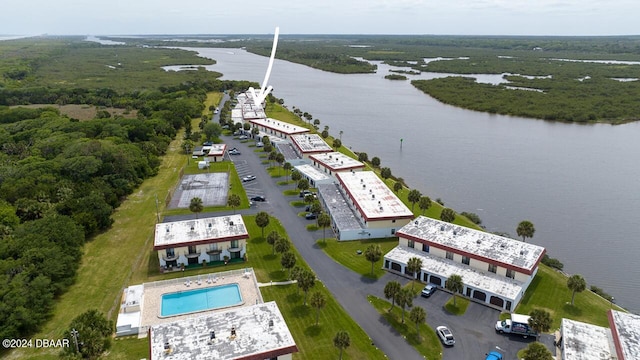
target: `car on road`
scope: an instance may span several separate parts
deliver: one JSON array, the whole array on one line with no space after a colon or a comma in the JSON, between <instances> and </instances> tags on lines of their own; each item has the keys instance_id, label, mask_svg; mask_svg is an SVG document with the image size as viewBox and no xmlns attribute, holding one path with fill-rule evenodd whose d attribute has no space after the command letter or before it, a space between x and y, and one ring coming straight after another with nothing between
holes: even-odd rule
<instances>
[{"instance_id":1,"label":"car on road","mask_svg":"<svg viewBox=\"0 0 640 360\"><path fill-rule=\"evenodd\" d=\"M314 213L309 212L305 214L305 219L310 220L316 219L317 217L318 216Z\"/></svg>"},{"instance_id":2,"label":"car on road","mask_svg":"<svg viewBox=\"0 0 640 360\"><path fill-rule=\"evenodd\" d=\"M429 284L425 286L425 287L421 292L421 296L427 298L431 296L437 289L437 287L436 286L432 284Z\"/></svg>"},{"instance_id":3,"label":"car on road","mask_svg":"<svg viewBox=\"0 0 640 360\"><path fill-rule=\"evenodd\" d=\"M255 196L249 199L252 201L261 202L267 201L266 200L266 198L264 196L258 195L259 196Z\"/></svg>"},{"instance_id":4,"label":"car on road","mask_svg":"<svg viewBox=\"0 0 640 360\"><path fill-rule=\"evenodd\" d=\"M231 155L241 155L241 152L238 150L234 148L235 149L230 150L229 153Z\"/></svg>"},{"instance_id":5,"label":"car on road","mask_svg":"<svg viewBox=\"0 0 640 360\"><path fill-rule=\"evenodd\" d=\"M501 360L503 359L503 355L499 352L495 351L492 351L488 353L487 352L485 360Z\"/></svg>"},{"instance_id":6,"label":"car on road","mask_svg":"<svg viewBox=\"0 0 640 360\"><path fill-rule=\"evenodd\" d=\"M455 344L455 340L453 335L449 328L445 326L439 326L436 328L436 332L442 343L447 346L452 346Z\"/></svg>"},{"instance_id":7,"label":"car on road","mask_svg":"<svg viewBox=\"0 0 640 360\"><path fill-rule=\"evenodd\" d=\"M243 183L244 182L247 182L255 180L257 178L253 175L248 175L242 178Z\"/></svg>"}]
</instances>

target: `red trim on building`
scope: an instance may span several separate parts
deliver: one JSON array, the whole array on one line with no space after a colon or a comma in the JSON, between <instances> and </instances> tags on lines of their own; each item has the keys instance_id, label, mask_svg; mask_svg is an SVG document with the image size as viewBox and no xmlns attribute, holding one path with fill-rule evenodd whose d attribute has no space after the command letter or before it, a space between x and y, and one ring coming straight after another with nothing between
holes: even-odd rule
<instances>
[{"instance_id":1,"label":"red trim on building","mask_svg":"<svg viewBox=\"0 0 640 360\"><path fill-rule=\"evenodd\" d=\"M620 335L617 329L616 324L613 317L613 313L612 310L608 310L607 315L613 339L618 360L625 360L625 358L622 345L620 342Z\"/></svg>"},{"instance_id":2,"label":"red trim on building","mask_svg":"<svg viewBox=\"0 0 640 360\"><path fill-rule=\"evenodd\" d=\"M538 266L543 257L546 252L545 248L530 270L528 269L505 263L488 258L472 253L471 253L437 243L398 231L395 234L399 237L414 241L415 242L428 245L432 247L452 252L456 254L464 256L484 262L522 273L528 275L532 275L534 271Z\"/></svg>"},{"instance_id":3,"label":"red trim on building","mask_svg":"<svg viewBox=\"0 0 640 360\"><path fill-rule=\"evenodd\" d=\"M210 244L224 242L235 240L249 239L249 234L244 234L242 235L238 235L226 237L217 238L213 239L207 239L191 241L178 243L154 246L154 250L158 250L170 248L186 247L191 246L197 245Z\"/></svg>"},{"instance_id":4,"label":"red trim on building","mask_svg":"<svg viewBox=\"0 0 640 360\"><path fill-rule=\"evenodd\" d=\"M260 360L269 359L275 357L294 353L299 351L296 345L283 348L269 351L251 355L244 357L239 357L235 359L239 360Z\"/></svg>"},{"instance_id":5,"label":"red trim on building","mask_svg":"<svg viewBox=\"0 0 640 360\"><path fill-rule=\"evenodd\" d=\"M364 169L364 164L345 167L336 168L329 165L328 164L312 155L310 155L310 158L324 166L324 167L329 169L335 172L346 171L348 171L352 169Z\"/></svg>"},{"instance_id":6,"label":"red trim on building","mask_svg":"<svg viewBox=\"0 0 640 360\"><path fill-rule=\"evenodd\" d=\"M302 154L311 154L324 153L331 152L334 150L331 148L328 150L314 150L306 151L302 149L296 140L292 137L291 139L293 143L300 152Z\"/></svg>"},{"instance_id":7,"label":"red trim on building","mask_svg":"<svg viewBox=\"0 0 640 360\"><path fill-rule=\"evenodd\" d=\"M348 195L350 199L355 205L357 209L360 214L367 222L372 221L381 221L397 219L414 219L414 214L408 215L390 216L368 217L363 210L359 203L352 194L348 187L344 183L341 177L339 172L336 176L341 184L342 188L344 188Z\"/></svg>"},{"instance_id":8,"label":"red trim on building","mask_svg":"<svg viewBox=\"0 0 640 360\"><path fill-rule=\"evenodd\" d=\"M272 130L278 133L281 133L288 136L293 135L306 133L310 131L309 129L298 130L298 131L285 132L280 129L268 126L262 123L257 123L253 121L257 119L251 119L253 120L249 120L249 122L259 127L263 127L263 128ZM297 126L292 124L286 123L293 126ZM280 121L284 124L285 122ZM256 120L260 120L262 119L258 119Z\"/></svg>"}]
</instances>

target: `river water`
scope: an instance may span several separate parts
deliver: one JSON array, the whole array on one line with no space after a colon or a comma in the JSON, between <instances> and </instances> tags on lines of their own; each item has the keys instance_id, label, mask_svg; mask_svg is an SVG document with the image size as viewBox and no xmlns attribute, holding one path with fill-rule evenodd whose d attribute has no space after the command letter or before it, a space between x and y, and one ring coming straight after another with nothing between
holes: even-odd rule
<instances>
[{"instance_id":1,"label":"river water","mask_svg":"<svg viewBox=\"0 0 640 360\"><path fill-rule=\"evenodd\" d=\"M416 188L433 199L440 198L452 209L477 213L489 231L504 231L515 237L517 223L526 219L535 223L535 236L527 241L546 247L550 256L560 259L565 265L565 272L582 274L590 285L599 286L616 298L616 303L636 313L640 311L640 267L636 262L640 256L640 122L614 126L602 124L588 125L569 124L475 112L443 104L417 90L407 81L384 80L390 67L380 63L376 74L341 75L318 70L276 59L269 84L274 87L274 95L284 99L289 108L295 106L319 119L321 130L326 124L334 137L343 131L342 142L354 150L367 152L369 157L378 156L384 166L390 167L394 175L404 178L411 188ZM269 59L238 49L194 48L200 55L218 61L207 69L224 73L223 79L262 82ZM495 83L501 81L501 75L479 75L478 81ZM443 74L422 74L418 76L406 75L411 79L441 77Z\"/></svg>"}]
</instances>

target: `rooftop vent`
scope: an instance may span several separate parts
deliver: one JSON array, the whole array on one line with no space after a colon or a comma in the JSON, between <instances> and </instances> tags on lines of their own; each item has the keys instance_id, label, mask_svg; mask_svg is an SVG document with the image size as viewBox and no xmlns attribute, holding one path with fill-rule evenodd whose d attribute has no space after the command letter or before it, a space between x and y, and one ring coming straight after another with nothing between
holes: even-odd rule
<instances>
[{"instance_id":1,"label":"rooftop vent","mask_svg":"<svg viewBox=\"0 0 640 360\"><path fill-rule=\"evenodd\" d=\"M232 327L231 330L231 336L234 337L236 336L236 331L235 327Z\"/></svg>"},{"instance_id":2,"label":"rooftop vent","mask_svg":"<svg viewBox=\"0 0 640 360\"><path fill-rule=\"evenodd\" d=\"M454 236L458 234L457 233L454 229L453 234Z\"/></svg>"},{"instance_id":3,"label":"rooftop vent","mask_svg":"<svg viewBox=\"0 0 640 360\"><path fill-rule=\"evenodd\" d=\"M481 242L481 240L479 239L475 242L478 244L482 243Z\"/></svg>"},{"instance_id":4,"label":"rooftop vent","mask_svg":"<svg viewBox=\"0 0 640 360\"><path fill-rule=\"evenodd\" d=\"M413 224L418 225L418 221L417 220L413 222L415 223Z\"/></svg>"},{"instance_id":5,"label":"rooftop vent","mask_svg":"<svg viewBox=\"0 0 640 360\"><path fill-rule=\"evenodd\" d=\"M210 229L212 227L212 223L209 223L208 226Z\"/></svg>"},{"instance_id":6,"label":"rooftop vent","mask_svg":"<svg viewBox=\"0 0 640 360\"><path fill-rule=\"evenodd\" d=\"M194 231L194 226L191 226L190 229L192 231Z\"/></svg>"},{"instance_id":7,"label":"rooftop vent","mask_svg":"<svg viewBox=\"0 0 640 360\"><path fill-rule=\"evenodd\" d=\"M274 325L274 323L272 319L270 319L268 325L270 326L268 327L273 327Z\"/></svg>"},{"instance_id":8,"label":"rooftop vent","mask_svg":"<svg viewBox=\"0 0 640 360\"><path fill-rule=\"evenodd\" d=\"M440 231L444 231L445 230L445 226L443 224L440 228Z\"/></svg>"},{"instance_id":9,"label":"rooftop vent","mask_svg":"<svg viewBox=\"0 0 640 360\"><path fill-rule=\"evenodd\" d=\"M379 206L381 203L381 201L378 201Z\"/></svg>"},{"instance_id":10,"label":"rooftop vent","mask_svg":"<svg viewBox=\"0 0 640 360\"><path fill-rule=\"evenodd\" d=\"M210 340L214 340L216 338L215 331L213 330L211 331L210 332Z\"/></svg>"},{"instance_id":11,"label":"rooftop vent","mask_svg":"<svg viewBox=\"0 0 640 360\"><path fill-rule=\"evenodd\" d=\"M230 221L229 224L230 226L234 226L234 222L232 221Z\"/></svg>"},{"instance_id":12,"label":"rooftop vent","mask_svg":"<svg viewBox=\"0 0 640 360\"><path fill-rule=\"evenodd\" d=\"M505 248L507 246L503 243L501 243L500 246L501 248Z\"/></svg>"},{"instance_id":13,"label":"rooftop vent","mask_svg":"<svg viewBox=\"0 0 640 360\"><path fill-rule=\"evenodd\" d=\"M363 183L363 179L360 179L360 182Z\"/></svg>"},{"instance_id":14,"label":"rooftop vent","mask_svg":"<svg viewBox=\"0 0 640 360\"><path fill-rule=\"evenodd\" d=\"M372 199L375 199L375 194L370 195L372 196Z\"/></svg>"},{"instance_id":15,"label":"rooftop vent","mask_svg":"<svg viewBox=\"0 0 640 360\"><path fill-rule=\"evenodd\" d=\"M170 228L168 227L166 227L166 233L169 233L170 232Z\"/></svg>"},{"instance_id":16,"label":"rooftop vent","mask_svg":"<svg viewBox=\"0 0 640 360\"><path fill-rule=\"evenodd\" d=\"M524 251L522 249L520 252L520 255L524 255Z\"/></svg>"},{"instance_id":17,"label":"rooftop vent","mask_svg":"<svg viewBox=\"0 0 640 360\"><path fill-rule=\"evenodd\" d=\"M366 184L364 184L362 185L363 189L366 189Z\"/></svg>"}]
</instances>

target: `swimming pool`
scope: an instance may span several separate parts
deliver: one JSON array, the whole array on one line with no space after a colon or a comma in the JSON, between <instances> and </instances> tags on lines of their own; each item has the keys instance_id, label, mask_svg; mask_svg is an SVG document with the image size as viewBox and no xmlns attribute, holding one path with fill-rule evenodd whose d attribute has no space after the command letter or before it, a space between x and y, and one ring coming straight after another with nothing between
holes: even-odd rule
<instances>
[{"instance_id":1,"label":"swimming pool","mask_svg":"<svg viewBox=\"0 0 640 360\"><path fill-rule=\"evenodd\" d=\"M163 293L161 305L161 317L173 316L178 315L233 306L242 304L243 302L238 283L225 285L164 294Z\"/></svg>"}]
</instances>

